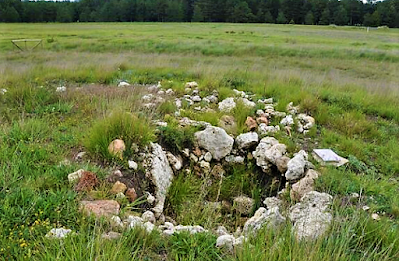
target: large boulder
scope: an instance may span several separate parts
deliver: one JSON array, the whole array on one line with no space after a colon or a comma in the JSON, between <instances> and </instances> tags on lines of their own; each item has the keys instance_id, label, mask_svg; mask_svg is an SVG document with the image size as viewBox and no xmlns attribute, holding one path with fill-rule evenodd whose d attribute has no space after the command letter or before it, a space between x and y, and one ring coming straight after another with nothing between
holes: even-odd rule
<instances>
[{"instance_id":1,"label":"large boulder","mask_svg":"<svg viewBox=\"0 0 399 261\"><path fill-rule=\"evenodd\" d=\"M290 210L290 220L295 223L293 228L295 235L298 240L312 240L317 238L323 235L329 228L332 221L332 216L330 206L332 203L332 196L326 193L320 193L316 191L311 191L306 194L302 197L301 202L293 206Z\"/></svg>"},{"instance_id":2,"label":"large boulder","mask_svg":"<svg viewBox=\"0 0 399 261\"><path fill-rule=\"evenodd\" d=\"M256 164L260 167L261 167L264 172L268 172L269 169L271 164L276 165L277 160L283 156L286 152L286 145L282 144L279 143L275 138L271 137L267 137L262 139L256 149L253 153L253 155L256 160Z\"/></svg>"},{"instance_id":3,"label":"large boulder","mask_svg":"<svg viewBox=\"0 0 399 261\"><path fill-rule=\"evenodd\" d=\"M280 214L279 209L278 207L274 207L267 210L265 208L261 207L255 213L255 215L248 220L245 223L243 231L244 235L248 235L251 234L256 235L257 232L265 226L268 228L274 229L278 227L283 223L285 222L285 218Z\"/></svg>"},{"instance_id":4,"label":"large boulder","mask_svg":"<svg viewBox=\"0 0 399 261\"><path fill-rule=\"evenodd\" d=\"M258 134L255 132L247 132L249 133L242 134L236 137L236 143L239 149L247 149L257 144L259 140Z\"/></svg>"},{"instance_id":5,"label":"large boulder","mask_svg":"<svg viewBox=\"0 0 399 261\"><path fill-rule=\"evenodd\" d=\"M172 182L173 176L173 171L169 164L166 154L162 149L160 145L156 143L151 143L151 148L152 152L150 156L150 161L149 172L147 172L147 175L152 181L155 186L155 192L156 204L153 210L157 218L162 214L167 193L170 186Z\"/></svg>"},{"instance_id":6,"label":"large boulder","mask_svg":"<svg viewBox=\"0 0 399 261\"><path fill-rule=\"evenodd\" d=\"M295 154L295 155L287 164L287 170L285 174L286 179L289 181L293 181L302 178L305 172L305 168L307 165L308 154L303 150L302 150Z\"/></svg>"},{"instance_id":7,"label":"large boulder","mask_svg":"<svg viewBox=\"0 0 399 261\"><path fill-rule=\"evenodd\" d=\"M221 128L217 127L209 126L205 130L201 131L195 133L195 137L196 141L200 147L205 149L210 152L215 160L219 160L223 158L229 154L232 150L234 142L234 139L226 133L226 131Z\"/></svg>"}]
</instances>

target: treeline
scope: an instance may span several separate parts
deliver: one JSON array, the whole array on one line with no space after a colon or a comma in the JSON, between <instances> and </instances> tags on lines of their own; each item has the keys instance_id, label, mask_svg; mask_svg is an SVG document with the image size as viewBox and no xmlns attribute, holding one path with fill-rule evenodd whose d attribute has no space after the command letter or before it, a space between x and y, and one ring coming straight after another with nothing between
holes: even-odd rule
<instances>
[{"instance_id":1,"label":"treeline","mask_svg":"<svg viewBox=\"0 0 399 261\"><path fill-rule=\"evenodd\" d=\"M399 27L399 0L387 0L380 2L374 2L370 1L366 3L358 0L222 0L83 0L75 2L24 1L17 0L0 0L0 22L131 22L135 21L158 22L212 22L257 23L278 23L309 24L326 25L330 24L343 25L354 25Z\"/></svg>"}]
</instances>

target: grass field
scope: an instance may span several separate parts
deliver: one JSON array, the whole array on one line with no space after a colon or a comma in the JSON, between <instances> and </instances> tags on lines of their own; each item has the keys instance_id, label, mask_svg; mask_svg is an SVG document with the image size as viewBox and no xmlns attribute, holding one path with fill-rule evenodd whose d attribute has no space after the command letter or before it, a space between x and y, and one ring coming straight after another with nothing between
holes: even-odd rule
<instances>
[{"instance_id":1,"label":"grass field","mask_svg":"<svg viewBox=\"0 0 399 261\"><path fill-rule=\"evenodd\" d=\"M367 32L365 28L250 24L98 23L78 23L74 24L0 24L0 87L8 90L0 99L0 260L121 260L130 259L147 260L323 260L399 260L399 29L380 29ZM317 190L334 195L334 223L327 237L309 243L297 242L291 234L290 225L279 231L264 231L238 251L230 253L214 247L216 238L210 234L192 236L183 234L165 240L155 233L145 237L142 231L125 232L123 238L117 241L104 241L99 235L108 228L107 222L90 219L79 213L77 201L83 196L74 192L68 182L67 175L81 168L93 170L103 179L114 165L102 166L95 161L79 162L72 160L76 153L89 148L91 128L115 110L135 112L148 119L163 119L168 111L167 107L145 114L138 112L140 91L133 88L120 89L116 87L120 80L141 84L156 84L159 80L165 86L184 91L185 81L197 81L202 92L211 92L214 88L227 97L233 88L254 93L260 97L275 97L282 111L291 100L316 119L317 129L306 139L298 135L277 137L293 152L305 147L310 150L316 147L330 148L351 161L348 165L338 169L330 167L320 169L322 175L317 182ZM203 181L195 176L175 178L168 201L183 206L179 209L169 210L177 221L186 225L202 225L209 230L227 222L233 231L237 223L197 211L205 198L198 196ZM243 185L249 178L245 169L237 169L223 189L227 197L248 189ZM21 52L12 47L11 39L43 39L43 47L29 52ZM44 238L50 228L60 226L71 228L79 233L61 242ZM192 115L200 120L215 120L216 115ZM55 88L63 85L69 89L66 93L56 93ZM381 220L371 220L370 213L379 213ZM358 192L360 197L354 201L349 196ZM371 208L368 212L361 210L365 204ZM69 158L71 165L59 164Z\"/></svg>"}]
</instances>

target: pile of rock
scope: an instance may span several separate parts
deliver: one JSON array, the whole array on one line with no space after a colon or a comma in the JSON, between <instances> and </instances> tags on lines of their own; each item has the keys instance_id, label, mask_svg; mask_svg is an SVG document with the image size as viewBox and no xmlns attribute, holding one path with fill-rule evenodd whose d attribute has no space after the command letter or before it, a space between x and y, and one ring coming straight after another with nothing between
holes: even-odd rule
<instances>
[{"instance_id":1,"label":"pile of rock","mask_svg":"<svg viewBox=\"0 0 399 261\"><path fill-rule=\"evenodd\" d=\"M299 114L299 108L289 104L286 112L276 111L272 98L252 101L253 96L241 91L234 90L235 96L227 98L219 102L219 96L216 92L201 98L197 82L188 82L186 86L186 95L174 100L179 111L174 114L178 116L183 102L201 111L213 109L211 105L217 110L228 113L233 111L239 102L248 108L264 107L256 111L256 116L248 115L246 123L248 131L237 136L229 135L236 124L233 116L226 115L221 118L220 127L213 126L209 123L196 121L186 118L179 118L179 126L200 126L204 128L194 134L195 139L193 148L182 148L180 152L173 154L156 142L136 152L140 160L128 160L129 170L145 169L146 182L150 182L149 191L145 191L147 208L141 216L128 215L123 221L119 216L120 204L114 200L81 201L82 211L90 215L109 218L114 227L120 229L129 229L141 227L150 233L155 229L167 236L184 231L195 233L210 232L199 226L184 226L166 222L167 218L163 214L166 197L175 175L182 170L191 171L191 165L200 176L209 175L220 178L226 175L223 165L243 164L252 161L266 174L284 176L290 189L291 200L300 202L288 210L282 209L282 201L278 198L267 198L264 202L265 206L258 209L253 217L248 219L242 229L234 234L229 234L226 229L219 228L216 233L219 237L216 244L218 248L224 246L231 250L240 245L264 228L276 229L290 220L294 226L294 231L298 239L314 239L323 234L328 228L332 218L329 207L333 198L327 194L314 191L314 181L319 175L308 160L308 154L303 149L289 158L286 146L273 137L259 137L280 131L280 125L268 126L273 117L283 118L279 123L289 131L295 123L300 133L307 133L314 125L314 120L311 116ZM126 198L133 203L138 197L133 185L123 177L121 170L116 170L106 179L114 184L110 192L118 198ZM76 192L89 191L98 186L99 182L95 174L84 170L79 170L68 175L69 182L74 183ZM233 199L233 208L243 216L248 216L254 211L255 199L242 195ZM164 100L165 95L173 96L174 90L162 90L162 85L153 87L155 92L142 97L146 107L151 107ZM123 160L126 147L122 139L118 139L111 142L108 149L111 154ZM114 238L117 234L106 234L103 238ZM157 126L167 126L166 122L157 122ZM284 194L288 190L284 189L280 194Z\"/></svg>"}]
</instances>

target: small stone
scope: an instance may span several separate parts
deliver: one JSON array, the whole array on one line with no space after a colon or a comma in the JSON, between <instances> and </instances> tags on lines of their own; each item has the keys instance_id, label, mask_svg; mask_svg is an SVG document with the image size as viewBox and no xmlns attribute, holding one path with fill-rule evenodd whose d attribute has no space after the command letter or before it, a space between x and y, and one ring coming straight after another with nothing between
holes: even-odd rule
<instances>
[{"instance_id":1,"label":"small stone","mask_svg":"<svg viewBox=\"0 0 399 261\"><path fill-rule=\"evenodd\" d=\"M138 164L134 161L129 160L128 163L129 169L137 170L138 166Z\"/></svg>"},{"instance_id":2,"label":"small stone","mask_svg":"<svg viewBox=\"0 0 399 261\"><path fill-rule=\"evenodd\" d=\"M219 226L216 231L216 234L219 236L227 235L229 234L227 230L224 226Z\"/></svg>"},{"instance_id":3,"label":"small stone","mask_svg":"<svg viewBox=\"0 0 399 261\"><path fill-rule=\"evenodd\" d=\"M82 211L89 215L93 214L97 217L107 216L118 215L119 213L120 206L118 202L114 200L97 200L93 201L81 201Z\"/></svg>"},{"instance_id":4,"label":"small stone","mask_svg":"<svg viewBox=\"0 0 399 261\"><path fill-rule=\"evenodd\" d=\"M107 233L103 233L101 237L103 238L101 239L110 240L116 240L120 238L121 237L121 233L118 233L116 232L111 231Z\"/></svg>"},{"instance_id":5,"label":"small stone","mask_svg":"<svg viewBox=\"0 0 399 261\"><path fill-rule=\"evenodd\" d=\"M204 156L204 160L208 162L211 162L212 158L212 154L210 152L206 152L206 154Z\"/></svg>"},{"instance_id":6,"label":"small stone","mask_svg":"<svg viewBox=\"0 0 399 261\"><path fill-rule=\"evenodd\" d=\"M200 163L199 161L199 165L201 168L206 174L210 172L211 171L211 167L209 162L205 161L201 161Z\"/></svg>"},{"instance_id":7,"label":"small stone","mask_svg":"<svg viewBox=\"0 0 399 261\"><path fill-rule=\"evenodd\" d=\"M280 124L284 126L290 126L294 124L294 121L292 115L289 115L287 116L281 120Z\"/></svg>"},{"instance_id":8,"label":"small stone","mask_svg":"<svg viewBox=\"0 0 399 261\"><path fill-rule=\"evenodd\" d=\"M198 87L198 83L194 81L192 82L188 82L185 84L185 88L197 88Z\"/></svg>"},{"instance_id":9,"label":"small stone","mask_svg":"<svg viewBox=\"0 0 399 261\"><path fill-rule=\"evenodd\" d=\"M373 220L379 221L381 218L380 217L377 213L373 213L371 216Z\"/></svg>"},{"instance_id":10,"label":"small stone","mask_svg":"<svg viewBox=\"0 0 399 261\"><path fill-rule=\"evenodd\" d=\"M230 235L222 235L217 238L216 247L220 248L221 247L225 247L230 251L232 251L234 246L233 245L235 241L235 240L234 236Z\"/></svg>"},{"instance_id":11,"label":"small stone","mask_svg":"<svg viewBox=\"0 0 399 261\"><path fill-rule=\"evenodd\" d=\"M118 87L127 87L131 85L127 82L123 81L122 81L120 83L119 81Z\"/></svg>"},{"instance_id":12,"label":"small stone","mask_svg":"<svg viewBox=\"0 0 399 261\"><path fill-rule=\"evenodd\" d=\"M115 139L117 140L113 140L109 145L108 150L110 154L118 157L122 159L123 159L123 152L125 151L126 147L124 141L120 139Z\"/></svg>"},{"instance_id":13,"label":"small stone","mask_svg":"<svg viewBox=\"0 0 399 261\"><path fill-rule=\"evenodd\" d=\"M134 188L130 188L126 191L125 195L129 201L130 202L134 202L137 198L137 194Z\"/></svg>"},{"instance_id":14,"label":"small stone","mask_svg":"<svg viewBox=\"0 0 399 261\"><path fill-rule=\"evenodd\" d=\"M153 205L155 202L156 198L152 195L149 193L148 192L147 198L147 202L151 205Z\"/></svg>"},{"instance_id":15,"label":"small stone","mask_svg":"<svg viewBox=\"0 0 399 261\"><path fill-rule=\"evenodd\" d=\"M200 102L202 100L200 96L196 95L197 96L194 96L191 98L193 102Z\"/></svg>"},{"instance_id":16,"label":"small stone","mask_svg":"<svg viewBox=\"0 0 399 261\"><path fill-rule=\"evenodd\" d=\"M151 211L146 211L142 214L142 218L144 222L148 222L155 223L156 221L156 219L154 213Z\"/></svg>"},{"instance_id":17,"label":"small stone","mask_svg":"<svg viewBox=\"0 0 399 261\"><path fill-rule=\"evenodd\" d=\"M119 181L117 181L113 186L110 192L112 194L124 193L127 189L127 186L123 183Z\"/></svg>"},{"instance_id":18,"label":"small stone","mask_svg":"<svg viewBox=\"0 0 399 261\"><path fill-rule=\"evenodd\" d=\"M71 183L73 183L79 180L82 176L82 174L86 171L82 169L79 169L79 170L75 172L68 175L68 181Z\"/></svg>"},{"instance_id":19,"label":"small stone","mask_svg":"<svg viewBox=\"0 0 399 261\"><path fill-rule=\"evenodd\" d=\"M173 169L173 170L178 171L182 168L183 164L183 160L180 155L177 157L172 154L173 153L167 152L166 155L168 160L170 164Z\"/></svg>"},{"instance_id":20,"label":"small stone","mask_svg":"<svg viewBox=\"0 0 399 261\"><path fill-rule=\"evenodd\" d=\"M366 205L361 208L365 211L367 211L371 208L370 207Z\"/></svg>"},{"instance_id":21,"label":"small stone","mask_svg":"<svg viewBox=\"0 0 399 261\"><path fill-rule=\"evenodd\" d=\"M243 134L242 134L238 136L237 137L235 141L239 149L248 149L252 147L258 143L259 139L258 134L255 132L251 132Z\"/></svg>"},{"instance_id":22,"label":"small stone","mask_svg":"<svg viewBox=\"0 0 399 261\"><path fill-rule=\"evenodd\" d=\"M75 160L81 160L85 157L87 153L85 152L80 152L75 156Z\"/></svg>"},{"instance_id":23,"label":"small stone","mask_svg":"<svg viewBox=\"0 0 399 261\"><path fill-rule=\"evenodd\" d=\"M46 235L47 238L52 238L61 239L66 237L73 231L69 229L59 228L54 228L50 230Z\"/></svg>"},{"instance_id":24,"label":"small stone","mask_svg":"<svg viewBox=\"0 0 399 261\"><path fill-rule=\"evenodd\" d=\"M195 163L197 163L199 159L198 159L197 155L196 157L193 153L190 153L190 160L194 162Z\"/></svg>"},{"instance_id":25,"label":"small stone","mask_svg":"<svg viewBox=\"0 0 399 261\"><path fill-rule=\"evenodd\" d=\"M119 216L112 216L110 220L111 226L117 228L123 228L124 226L123 222L122 221Z\"/></svg>"},{"instance_id":26,"label":"small stone","mask_svg":"<svg viewBox=\"0 0 399 261\"><path fill-rule=\"evenodd\" d=\"M255 131L258 126L256 121L251 117L247 117L246 121L245 122L246 125L248 130L251 131Z\"/></svg>"},{"instance_id":27,"label":"small stone","mask_svg":"<svg viewBox=\"0 0 399 261\"><path fill-rule=\"evenodd\" d=\"M5 88L1 89L0 88L0 93L1 95L5 95L7 93L7 89L3 89Z\"/></svg>"},{"instance_id":28,"label":"small stone","mask_svg":"<svg viewBox=\"0 0 399 261\"><path fill-rule=\"evenodd\" d=\"M65 92L66 91L66 87L64 86L60 86L62 87L57 87L56 90L56 92L60 93L61 92Z\"/></svg>"}]
</instances>

